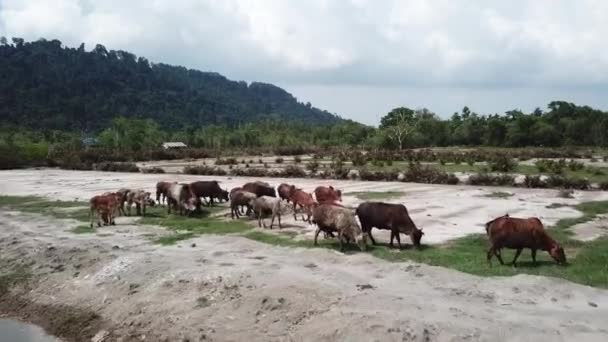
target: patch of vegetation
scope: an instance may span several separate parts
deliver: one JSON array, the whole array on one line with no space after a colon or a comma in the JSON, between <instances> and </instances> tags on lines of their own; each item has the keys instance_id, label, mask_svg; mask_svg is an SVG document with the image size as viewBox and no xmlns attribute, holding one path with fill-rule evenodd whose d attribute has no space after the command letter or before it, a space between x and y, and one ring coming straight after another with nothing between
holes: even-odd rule
<instances>
[{"instance_id":1,"label":"patch of vegetation","mask_svg":"<svg viewBox=\"0 0 608 342\"><path fill-rule=\"evenodd\" d=\"M170 235L164 236L157 239L154 242L158 244L165 245L173 245L180 241L186 240L192 238L195 234L191 232L186 232L188 233L177 233Z\"/></svg>"},{"instance_id":2,"label":"patch of vegetation","mask_svg":"<svg viewBox=\"0 0 608 342\"><path fill-rule=\"evenodd\" d=\"M12 209L24 212L41 214L62 219L72 219L85 222L89 221L89 214L88 203L77 201L51 201L41 197L31 196L0 196L0 206L6 206Z\"/></svg>"},{"instance_id":3,"label":"patch of vegetation","mask_svg":"<svg viewBox=\"0 0 608 342\"><path fill-rule=\"evenodd\" d=\"M155 174L164 174L165 172L165 170L159 167L151 167L149 168L142 168L141 171L142 173Z\"/></svg>"},{"instance_id":4,"label":"patch of vegetation","mask_svg":"<svg viewBox=\"0 0 608 342\"><path fill-rule=\"evenodd\" d=\"M93 233L96 231L95 228L90 227L90 225L79 225L70 231L76 234L84 234Z\"/></svg>"},{"instance_id":5,"label":"patch of vegetation","mask_svg":"<svg viewBox=\"0 0 608 342\"><path fill-rule=\"evenodd\" d=\"M512 172L516 169L518 164L511 157L501 154L494 157L488 161L489 168L490 166L490 171L495 172Z\"/></svg>"},{"instance_id":6,"label":"patch of vegetation","mask_svg":"<svg viewBox=\"0 0 608 342\"><path fill-rule=\"evenodd\" d=\"M204 165L199 165L201 166L185 166L183 170L184 175L185 174L200 175L216 175L223 176L227 174L227 172L226 171L222 169ZM232 164L229 165L232 166Z\"/></svg>"},{"instance_id":7,"label":"patch of vegetation","mask_svg":"<svg viewBox=\"0 0 608 342\"><path fill-rule=\"evenodd\" d=\"M515 180L513 176L508 174L500 174L498 175L486 173L482 173L478 174L472 175L468 178L468 184L473 185L498 186L512 186L515 184Z\"/></svg>"},{"instance_id":8,"label":"patch of vegetation","mask_svg":"<svg viewBox=\"0 0 608 342\"><path fill-rule=\"evenodd\" d=\"M17 265L13 265L12 263L5 260L0 260L0 298L9 292L11 288L15 286L23 283L29 280L31 276L31 272L27 266L21 264Z\"/></svg>"},{"instance_id":9,"label":"patch of vegetation","mask_svg":"<svg viewBox=\"0 0 608 342\"><path fill-rule=\"evenodd\" d=\"M103 163L94 164L92 169L99 171L122 172L139 172L139 168L134 163L124 162L101 162Z\"/></svg>"},{"instance_id":10,"label":"patch of vegetation","mask_svg":"<svg viewBox=\"0 0 608 342\"><path fill-rule=\"evenodd\" d=\"M513 193L503 192L492 192L492 193L484 195L484 197L495 198L506 198L514 196L514 194Z\"/></svg>"},{"instance_id":11,"label":"patch of vegetation","mask_svg":"<svg viewBox=\"0 0 608 342\"><path fill-rule=\"evenodd\" d=\"M382 200L401 197L405 196L405 192L399 191L386 191L382 192L354 192L346 193L346 195L354 196L361 200L367 201Z\"/></svg>"}]
</instances>

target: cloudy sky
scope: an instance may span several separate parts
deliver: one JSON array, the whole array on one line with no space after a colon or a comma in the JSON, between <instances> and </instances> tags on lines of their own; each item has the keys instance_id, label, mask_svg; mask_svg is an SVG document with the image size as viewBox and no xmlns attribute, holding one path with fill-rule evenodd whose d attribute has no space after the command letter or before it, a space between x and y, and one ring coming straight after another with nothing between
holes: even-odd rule
<instances>
[{"instance_id":1,"label":"cloudy sky","mask_svg":"<svg viewBox=\"0 0 608 342\"><path fill-rule=\"evenodd\" d=\"M89 50L98 42L110 49L126 50L154 61L219 72L234 80L271 82L283 87L302 101L310 101L316 106L368 124L377 124L382 115L395 106L426 107L445 117L467 105L479 113L499 113L516 108L531 110L538 106L544 108L549 101L559 99L608 109L608 19L608 2L603 0L576 0L494 1L455 0L416 1L400 0L45 0L0 0L0 36L57 39L71 47L84 42Z\"/></svg>"}]
</instances>

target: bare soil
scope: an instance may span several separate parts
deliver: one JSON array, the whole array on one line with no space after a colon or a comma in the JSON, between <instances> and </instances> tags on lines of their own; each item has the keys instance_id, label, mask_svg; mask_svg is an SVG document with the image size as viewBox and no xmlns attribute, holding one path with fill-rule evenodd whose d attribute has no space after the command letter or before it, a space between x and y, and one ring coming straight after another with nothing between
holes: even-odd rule
<instances>
[{"instance_id":1,"label":"bare soil","mask_svg":"<svg viewBox=\"0 0 608 342\"><path fill-rule=\"evenodd\" d=\"M234 236L202 236L180 242L173 246L160 246L150 241L168 232L160 227L131 225L129 218L118 218L118 226L103 227L95 234L75 234L70 231L78 222L0 209L0 257L4 262L28 264L32 275L27 285L13 287L0 303L0 311L38 324L68 340L81 341L106 335L106 340L185 341L473 341L529 341L543 339L559 341L607 341L608 335L605 318L608 313L608 291L574 284L563 280L526 275L504 278L482 278L442 268L412 263L389 263L364 253L344 254L329 250L277 247ZM424 227L426 242L437 242L483 230L482 224L490 218L508 212L516 216L536 215L550 224L562 217L574 217L581 214L569 207L547 209L547 205L556 202L574 204L583 201L606 199L607 194L600 192L580 192L572 199L557 199L555 190L501 189L515 195L507 198L490 198L483 196L498 190L490 188L440 186L383 182L331 182L345 192L368 191L404 191L404 198L390 199L407 204L415 221ZM191 180L212 177L131 174L53 170L0 171L0 194L39 195L64 200L85 199L94 194L124 187L153 189L155 182L162 179ZM295 179L290 181L308 190L329 181ZM251 179L217 177L227 189ZM358 202L355 197L345 196L345 203L355 206ZM21 311L22 305L37 309ZM68 323L60 317L70 314ZM276 184L284 180L266 180ZM79 328L83 335L75 336Z\"/></svg>"}]
</instances>

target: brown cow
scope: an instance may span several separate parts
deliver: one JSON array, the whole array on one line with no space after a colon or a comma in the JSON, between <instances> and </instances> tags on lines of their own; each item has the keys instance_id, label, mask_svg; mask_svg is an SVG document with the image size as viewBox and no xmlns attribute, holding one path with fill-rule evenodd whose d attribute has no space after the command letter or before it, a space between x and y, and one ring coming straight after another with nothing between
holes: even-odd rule
<instances>
[{"instance_id":1,"label":"brown cow","mask_svg":"<svg viewBox=\"0 0 608 342\"><path fill-rule=\"evenodd\" d=\"M161 181L156 184L156 200L160 206L161 205L164 204L167 199L168 195L169 187L173 184L177 184L177 182L171 182Z\"/></svg>"},{"instance_id":2,"label":"brown cow","mask_svg":"<svg viewBox=\"0 0 608 342\"><path fill-rule=\"evenodd\" d=\"M421 238L424 234L421 229L418 229L410 217L405 206L401 204L392 204L380 202L363 202L356 208L356 213L360 220L363 232L368 234L373 244L376 244L371 233L372 228L391 230L390 247L393 247L393 239L396 237L400 249L401 246L399 233L403 233L409 235L413 244L416 248L420 248L420 244Z\"/></svg>"},{"instance_id":3,"label":"brown cow","mask_svg":"<svg viewBox=\"0 0 608 342\"><path fill-rule=\"evenodd\" d=\"M348 242L356 242L361 250L365 250L367 242L366 241L365 236L356 220L354 213L349 209L327 204L320 204L313 209L313 223L317 225L314 238L314 244L316 247L318 236L320 231L329 232L337 232L340 245L340 250L344 251L343 241Z\"/></svg>"},{"instance_id":4,"label":"brown cow","mask_svg":"<svg viewBox=\"0 0 608 342\"><path fill-rule=\"evenodd\" d=\"M512 266L516 266L515 262L524 248L530 248L533 263L536 263L536 251L540 249L548 252L553 259L559 264L566 264L566 257L563 248L553 239L545 231L541 221L537 218L530 218L524 219L518 218L514 218L504 215L486 223L486 231L490 240L491 246L487 253L487 261L491 264L491 257L495 254L500 263L504 264L500 253L502 248L516 249L516 253L512 262Z\"/></svg>"},{"instance_id":5,"label":"brown cow","mask_svg":"<svg viewBox=\"0 0 608 342\"><path fill-rule=\"evenodd\" d=\"M285 183L283 183L279 185L277 189L278 195L281 200L286 200L288 204L292 195L297 189L296 189L295 185L289 185Z\"/></svg>"},{"instance_id":6,"label":"brown cow","mask_svg":"<svg viewBox=\"0 0 608 342\"><path fill-rule=\"evenodd\" d=\"M243 206L247 206L247 213L250 213L253 203L253 201L258 197L254 194L249 192L243 191L238 191L233 193L230 200L231 216L233 220L236 215L237 220L242 214L239 210L239 207Z\"/></svg>"},{"instance_id":7,"label":"brown cow","mask_svg":"<svg viewBox=\"0 0 608 342\"><path fill-rule=\"evenodd\" d=\"M330 186L328 187L320 186L315 189L313 193L317 202L320 203L324 203L340 201L342 200L341 195L342 195L341 190L337 190Z\"/></svg>"},{"instance_id":8,"label":"brown cow","mask_svg":"<svg viewBox=\"0 0 608 342\"><path fill-rule=\"evenodd\" d=\"M90 227L93 228L94 217L98 218L97 219L97 224L100 228L101 224L101 219L103 219L105 225L111 224L115 224L114 219L118 211L119 201L121 197L120 194L114 193L110 193L108 194L100 195L92 197L89 202L90 204L90 211L89 215L91 220L90 223Z\"/></svg>"},{"instance_id":9,"label":"brown cow","mask_svg":"<svg viewBox=\"0 0 608 342\"><path fill-rule=\"evenodd\" d=\"M294 218L297 222L297 206L299 205L302 210L307 213L307 217L308 218L304 219L304 214L302 214L302 220L307 221L310 225L311 219L313 209L318 205L314 200L312 195L301 190L298 189L291 193L290 199L293 204Z\"/></svg>"},{"instance_id":10,"label":"brown cow","mask_svg":"<svg viewBox=\"0 0 608 342\"><path fill-rule=\"evenodd\" d=\"M152 206L156 203L151 198L151 193L140 189L138 190L134 190L129 192L127 196L127 207L128 215L131 216L131 208L134 203L136 207L136 214L138 215L145 216L146 208L148 205Z\"/></svg>"},{"instance_id":11,"label":"brown cow","mask_svg":"<svg viewBox=\"0 0 608 342\"><path fill-rule=\"evenodd\" d=\"M197 181L190 184L192 190L195 195L199 198L210 197L209 205L212 205L215 197L219 201L223 199L228 201L228 197L229 193L221 188L217 181Z\"/></svg>"},{"instance_id":12,"label":"brown cow","mask_svg":"<svg viewBox=\"0 0 608 342\"><path fill-rule=\"evenodd\" d=\"M247 183L242 187L244 191L252 192L252 193L256 194L257 197L266 196L272 197L276 197L276 190L266 183L260 182L249 182L251 183Z\"/></svg>"}]
</instances>

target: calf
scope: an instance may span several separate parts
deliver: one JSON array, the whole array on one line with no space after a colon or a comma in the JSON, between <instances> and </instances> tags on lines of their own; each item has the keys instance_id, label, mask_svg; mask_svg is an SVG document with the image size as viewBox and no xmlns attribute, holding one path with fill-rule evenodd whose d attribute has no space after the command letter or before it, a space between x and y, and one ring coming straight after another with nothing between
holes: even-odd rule
<instances>
[{"instance_id":1,"label":"calf","mask_svg":"<svg viewBox=\"0 0 608 342\"><path fill-rule=\"evenodd\" d=\"M232 220L236 216L237 220L242 215L238 208L241 206L247 206L247 213L250 213L254 200L258 197L254 193L243 191L239 191L232 194L230 201L231 214Z\"/></svg>"},{"instance_id":2,"label":"calf","mask_svg":"<svg viewBox=\"0 0 608 342\"><path fill-rule=\"evenodd\" d=\"M337 232L340 245L340 250L344 251L343 240L350 242L356 242L361 250L366 250L366 240L361 228L357 222L354 213L348 209L328 204L320 204L313 209L313 221L317 226L314 238L314 245L316 246L319 233L322 231L329 233Z\"/></svg>"},{"instance_id":3,"label":"calf","mask_svg":"<svg viewBox=\"0 0 608 342\"><path fill-rule=\"evenodd\" d=\"M101 220L103 219L105 224L115 224L114 219L117 213L119 203L120 195L115 193L106 194L92 197L89 202L90 204L90 210L89 214L90 220L90 227L93 227L94 218L97 217L97 224L99 228L101 225Z\"/></svg>"},{"instance_id":4,"label":"calf","mask_svg":"<svg viewBox=\"0 0 608 342\"><path fill-rule=\"evenodd\" d=\"M391 231L390 247L393 247L393 241L396 237L399 248L401 248L400 237L400 232L409 235L414 246L419 249L421 246L420 242L423 234L422 229L418 229L410 217L405 206L401 204L392 204L380 202L363 202L356 208L356 213L359 218L363 230L370 238L373 244L376 244L371 232L374 227L378 229L386 229Z\"/></svg>"},{"instance_id":5,"label":"calf","mask_svg":"<svg viewBox=\"0 0 608 342\"><path fill-rule=\"evenodd\" d=\"M201 198L210 197L209 205L212 205L214 198L217 198L219 202L222 199L228 200L228 192L222 189L217 181L197 181L190 184L190 186L194 194L197 198Z\"/></svg>"},{"instance_id":6,"label":"calf","mask_svg":"<svg viewBox=\"0 0 608 342\"><path fill-rule=\"evenodd\" d=\"M119 207L119 212L122 216L126 216L126 214L124 206L127 201L128 197L127 199L129 192L132 190L125 188L121 188L115 193L118 193L120 196Z\"/></svg>"},{"instance_id":7,"label":"calf","mask_svg":"<svg viewBox=\"0 0 608 342\"><path fill-rule=\"evenodd\" d=\"M298 221L297 220L297 206L299 205L303 211L307 213L306 222L311 223L312 210L316 207L317 203L314 200L312 195L303 191L298 189L292 192L289 199L293 202L294 220ZM304 220L304 214L302 214L302 220Z\"/></svg>"},{"instance_id":8,"label":"calf","mask_svg":"<svg viewBox=\"0 0 608 342\"><path fill-rule=\"evenodd\" d=\"M172 207L175 211L179 211L179 215L183 215L185 211L185 213L191 213L195 211L197 207L198 202L198 198L194 194L191 189L190 184L180 184L174 183L169 186L167 194L168 213L171 214Z\"/></svg>"},{"instance_id":9,"label":"calf","mask_svg":"<svg viewBox=\"0 0 608 342\"><path fill-rule=\"evenodd\" d=\"M338 201L338 202L342 201L341 194L342 196L341 190L337 190L330 186L328 187L320 186L315 189L313 193L316 200L319 203L335 202Z\"/></svg>"},{"instance_id":10,"label":"calf","mask_svg":"<svg viewBox=\"0 0 608 342\"><path fill-rule=\"evenodd\" d=\"M538 218L530 218L524 219L518 218L514 218L504 215L486 223L486 231L490 241L491 246L487 253L487 261L491 264L491 257L495 254L500 263L504 264L503 260L500 253L502 248L516 249L516 253L512 262L512 266L516 266L515 262L524 248L530 248L533 263L536 263L536 250L542 250L547 251L554 260L559 264L566 264L566 257L563 248L553 239L546 232L541 222Z\"/></svg>"},{"instance_id":11,"label":"calf","mask_svg":"<svg viewBox=\"0 0 608 342\"><path fill-rule=\"evenodd\" d=\"M285 183L283 183L278 186L277 190L279 198L281 198L281 200L286 200L288 204L292 195L296 190L296 189L295 185L289 185Z\"/></svg>"},{"instance_id":12,"label":"calf","mask_svg":"<svg viewBox=\"0 0 608 342\"><path fill-rule=\"evenodd\" d=\"M253 211L255 216L258 220L258 226L266 228L266 226L263 220L263 215L270 214L271 216L271 221L270 228L271 230L274 223L275 217L278 217L278 221L279 229L282 229L281 222L281 201L279 198L268 196L262 196L256 198L253 202Z\"/></svg>"},{"instance_id":13,"label":"calf","mask_svg":"<svg viewBox=\"0 0 608 342\"><path fill-rule=\"evenodd\" d=\"M156 184L156 201L160 204L164 204L168 196L169 188L172 184L177 184L177 182L171 182L161 181Z\"/></svg>"},{"instance_id":14,"label":"calf","mask_svg":"<svg viewBox=\"0 0 608 342\"><path fill-rule=\"evenodd\" d=\"M267 183L259 182L249 182L251 183L246 183L242 188L246 191L254 193L258 197L265 196L272 197L276 197L276 192L274 188L270 187Z\"/></svg>"},{"instance_id":15,"label":"calf","mask_svg":"<svg viewBox=\"0 0 608 342\"><path fill-rule=\"evenodd\" d=\"M156 204L151 197L151 193L140 189L132 191L130 191L127 196L127 205L128 215L131 216L131 208L134 203L136 207L136 214L138 215L145 216L147 206Z\"/></svg>"}]
</instances>

